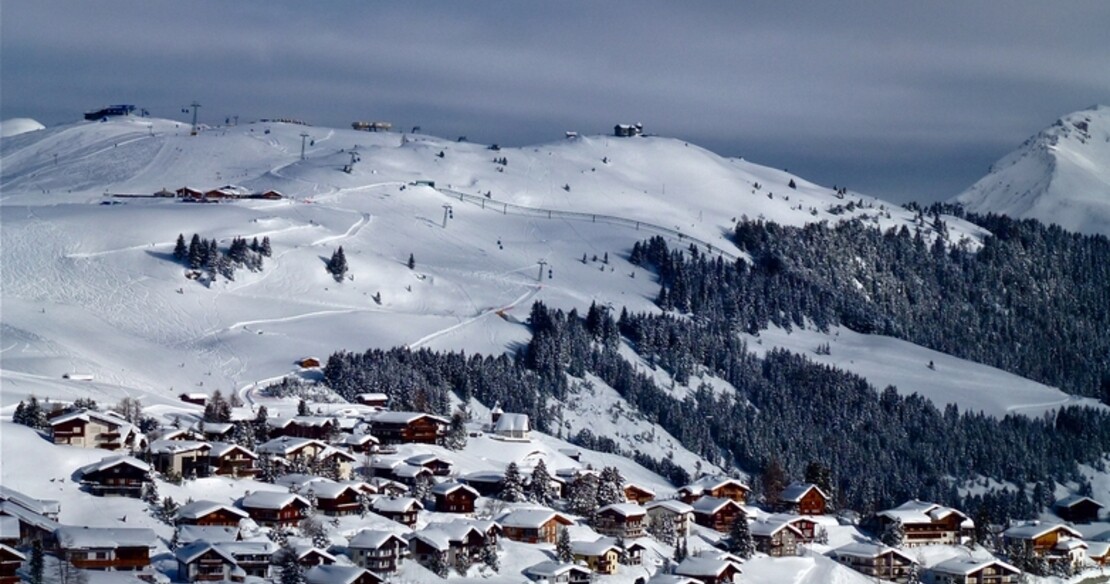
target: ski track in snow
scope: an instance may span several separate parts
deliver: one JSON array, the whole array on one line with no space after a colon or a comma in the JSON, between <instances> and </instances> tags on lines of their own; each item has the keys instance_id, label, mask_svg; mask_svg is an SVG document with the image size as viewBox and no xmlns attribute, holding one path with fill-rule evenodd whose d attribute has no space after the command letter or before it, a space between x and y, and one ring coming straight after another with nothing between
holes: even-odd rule
<instances>
[{"instance_id":1,"label":"ski track in snow","mask_svg":"<svg viewBox=\"0 0 1110 584\"><path fill-rule=\"evenodd\" d=\"M456 324L435 332L429 334L405 346L410 349L415 349L435 339L443 336L473 323L491 314L512 309L519 304L535 296L542 288L542 286L536 286L535 288L526 292L509 304L502 307L488 309L479 313L472 317Z\"/></svg>"}]
</instances>

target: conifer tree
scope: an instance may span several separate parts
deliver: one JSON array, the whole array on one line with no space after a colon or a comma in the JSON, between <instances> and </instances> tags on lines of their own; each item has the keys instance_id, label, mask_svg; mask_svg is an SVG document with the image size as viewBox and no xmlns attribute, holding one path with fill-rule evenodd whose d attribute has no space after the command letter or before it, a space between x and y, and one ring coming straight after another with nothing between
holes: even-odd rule
<instances>
[{"instance_id":1,"label":"conifer tree","mask_svg":"<svg viewBox=\"0 0 1110 584\"><path fill-rule=\"evenodd\" d=\"M183 234L179 234L174 247L173 254L174 259L180 262L185 261L188 257L188 251Z\"/></svg>"},{"instance_id":2,"label":"conifer tree","mask_svg":"<svg viewBox=\"0 0 1110 584\"><path fill-rule=\"evenodd\" d=\"M496 573L500 570L500 564L499 560L498 549L496 545L492 543L488 543L483 547L482 554L482 562Z\"/></svg>"},{"instance_id":3,"label":"conifer tree","mask_svg":"<svg viewBox=\"0 0 1110 584\"><path fill-rule=\"evenodd\" d=\"M566 527L561 527L559 531L556 547L556 553L558 561L565 563L572 563L574 559L569 531Z\"/></svg>"},{"instance_id":4,"label":"conifer tree","mask_svg":"<svg viewBox=\"0 0 1110 584\"><path fill-rule=\"evenodd\" d=\"M451 418L449 427L445 439L444 446L451 450L461 450L466 447L467 439L467 432L464 417L461 412L455 412Z\"/></svg>"},{"instance_id":5,"label":"conifer tree","mask_svg":"<svg viewBox=\"0 0 1110 584\"><path fill-rule=\"evenodd\" d=\"M28 581L32 584L43 584L44 572L44 554L42 541L36 538L33 542L28 570Z\"/></svg>"},{"instance_id":6,"label":"conifer tree","mask_svg":"<svg viewBox=\"0 0 1110 584\"><path fill-rule=\"evenodd\" d=\"M503 500L509 502L521 502L525 501L525 497L523 479L515 462L510 462L506 469L504 477L501 484L500 497Z\"/></svg>"},{"instance_id":7,"label":"conifer tree","mask_svg":"<svg viewBox=\"0 0 1110 584\"><path fill-rule=\"evenodd\" d=\"M616 467L606 467L602 471L598 485L597 498L597 506L602 507L613 504L619 503L623 503L627 501L624 491L624 481L619 471Z\"/></svg>"},{"instance_id":8,"label":"conifer tree","mask_svg":"<svg viewBox=\"0 0 1110 584\"><path fill-rule=\"evenodd\" d=\"M744 559L750 559L755 552L755 548L746 514L740 512L730 527L728 539L728 550L732 553Z\"/></svg>"},{"instance_id":9,"label":"conifer tree","mask_svg":"<svg viewBox=\"0 0 1110 584\"><path fill-rule=\"evenodd\" d=\"M584 474L576 478L569 488L567 500L568 510L575 514L587 517L591 517L598 507L597 503L598 481L597 477L591 474Z\"/></svg>"},{"instance_id":10,"label":"conifer tree","mask_svg":"<svg viewBox=\"0 0 1110 584\"><path fill-rule=\"evenodd\" d=\"M202 251L201 241L199 235L194 233L190 241L187 252L188 267L191 269L199 269L203 264L203 254L207 252L207 247L205 246Z\"/></svg>"},{"instance_id":11,"label":"conifer tree","mask_svg":"<svg viewBox=\"0 0 1110 584\"><path fill-rule=\"evenodd\" d=\"M333 254L327 264L326 269L334 277L337 282L343 280L348 270L348 266L343 249L341 245Z\"/></svg>"},{"instance_id":12,"label":"conifer tree","mask_svg":"<svg viewBox=\"0 0 1110 584\"><path fill-rule=\"evenodd\" d=\"M265 257L272 257L272 250L270 240L268 236L264 236L261 243L260 248L260 254Z\"/></svg>"},{"instance_id":13,"label":"conifer tree","mask_svg":"<svg viewBox=\"0 0 1110 584\"><path fill-rule=\"evenodd\" d=\"M901 521L897 520L889 524L880 535L880 541L887 546L898 548L902 547L906 535L904 527Z\"/></svg>"},{"instance_id":14,"label":"conifer tree","mask_svg":"<svg viewBox=\"0 0 1110 584\"><path fill-rule=\"evenodd\" d=\"M279 565L280 575L280 584L305 584L304 569L298 561L296 553L290 547L283 547L282 551L277 555L280 555Z\"/></svg>"},{"instance_id":15,"label":"conifer tree","mask_svg":"<svg viewBox=\"0 0 1110 584\"><path fill-rule=\"evenodd\" d=\"M555 497L551 484L552 479L547 469L545 462L541 459L534 468L530 478L530 482L528 486L528 494L530 500L545 506L550 506Z\"/></svg>"},{"instance_id":16,"label":"conifer tree","mask_svg":"<svg viewBox=\"0 0 1110 584\"><path fill-rule=\"evenodd\" d=\"M408 268L411 270L415 268L415 262L414 255L410 253L407 264Z\"/></svg>"}]
</instances>

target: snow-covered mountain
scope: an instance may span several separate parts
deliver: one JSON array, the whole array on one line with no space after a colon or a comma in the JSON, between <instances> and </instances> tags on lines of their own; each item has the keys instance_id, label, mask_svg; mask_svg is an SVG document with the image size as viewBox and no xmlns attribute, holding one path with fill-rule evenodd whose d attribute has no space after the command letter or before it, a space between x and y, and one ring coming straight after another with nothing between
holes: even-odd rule
<instances>
[{"instance_id":1,"label":"snow-covered mountain","mask_svg":"<svg viewBox=\"0 0 1110 584\"><path fill-rule=\"evenodd\" d=\"M1046 223L1054 223L1073 231L1095 234L1110 234L1110 107L1100 105L1064 116L1049 127L1028 139L1018 148L995 163L988 174L954 199L974 212L1003 214L1018 218L1034 218Z\"/></svg>"}]
</instances>

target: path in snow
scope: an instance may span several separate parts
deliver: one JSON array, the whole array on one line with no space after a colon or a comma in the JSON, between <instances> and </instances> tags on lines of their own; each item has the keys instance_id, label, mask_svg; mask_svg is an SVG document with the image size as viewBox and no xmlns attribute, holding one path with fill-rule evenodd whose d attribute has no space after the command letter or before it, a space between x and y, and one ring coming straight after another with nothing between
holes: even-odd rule
<instances>
[{"instance_id":1,"label":"path in snow","mask_svg":"<svg viewBox=\"0 0 1110 584\"><path fill-rule=\"evenodd\" d=\"M446 328L429 334L407 345L407 349L415 349L428 342L473 323L490 314L508 310L533 297L542 289L542 286L537 286L533 289L529 290L509 304L503 307L493 308L483 311L468 319Z\"/></svg>"}]
</instances>

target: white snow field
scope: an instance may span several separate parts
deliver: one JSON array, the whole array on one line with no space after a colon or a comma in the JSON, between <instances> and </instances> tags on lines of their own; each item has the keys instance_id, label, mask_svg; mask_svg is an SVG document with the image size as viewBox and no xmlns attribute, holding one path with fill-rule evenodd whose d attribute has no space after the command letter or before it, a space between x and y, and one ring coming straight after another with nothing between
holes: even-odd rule
<instances>
[{"instance_id":1,"label":"white snow field","mask_svg":"<svg viewBox=\"0 0 1110 584\"><path fill-rule=\"evenodd\" d=\"M40 130L46 127L36 120L29 118L13 118L0 122L0 138L7 138L29 132Z\"/></svg>"},{"instance_id":2,"label":"white snow field","mask_svg":"<svg viewBox=\"0 0 1110 584\"><path fill-rule=\"evenodd\" d=\"M982 213L994 212L1018 218L1034 218L1046 223L1055 223L1066 229L1084 233L1110 235L1110 106L1099 105L1067 115L1032 137L993 165L989 173L954 199L972 211Z\"/></svg>"}]
</instances>

